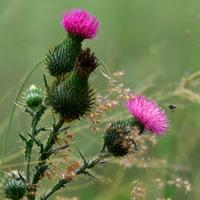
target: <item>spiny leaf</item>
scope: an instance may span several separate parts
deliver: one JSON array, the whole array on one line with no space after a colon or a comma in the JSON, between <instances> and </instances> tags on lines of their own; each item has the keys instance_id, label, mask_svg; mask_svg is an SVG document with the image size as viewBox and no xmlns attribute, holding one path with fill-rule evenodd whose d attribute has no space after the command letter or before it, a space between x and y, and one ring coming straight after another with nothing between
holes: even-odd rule
<instances>
[{"instance_id":1,"label":"spiny leaf","mask_svg":"<svg viewBox=\"0 0 200 200\"><path fill-rule=\"evenodd\" d=\"M25 147L25 160L29 160L28 159L30 155L31 149L33 144L33 140L31 139L27 140L29 139L25 138L22 134L19 134L19 136L22 140L23 141L24 141L26 149Z\"/></svg>"}]
</instances>

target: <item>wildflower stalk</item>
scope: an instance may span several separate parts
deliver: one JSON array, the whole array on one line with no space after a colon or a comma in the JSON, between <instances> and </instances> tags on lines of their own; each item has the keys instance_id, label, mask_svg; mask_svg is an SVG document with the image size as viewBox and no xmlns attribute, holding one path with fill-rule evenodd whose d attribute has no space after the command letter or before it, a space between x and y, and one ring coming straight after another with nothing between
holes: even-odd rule
<instances>
[{"instance_id":1,"label":"wildflower stalk","mask_svg":"<svg viewBox=\"0 0 200 200\"><path fill-rule=\"evenodd\" d=\"M102 152L97 155L92 159L88 161L84 160L83 165L76 170L75 173L77 175L82 175L80 174L86 175L90 175L89 171L88 170L96 166L97 165L102 163L104 159L109 157L111 155L107 152L102 151ZM55 193L62 188L66 186L66 184L68 184L72 182L74 180L71 178L67 178L69 179L62 178L57 182L47 194L40 198L40 200L46 200Z\"/></svg>"},{"instance_id":2,"label":"wildflower stalk","mask_svg":"<svg viewBox=\"0 0 200 200\"><path fill-rule=\"evenodd\" d=\"M27 152L27 162L26 173L27 181L29 184L30 180L30 164L32 152L33 147L35 139L35 137L37 134L38 133L37 126L41 118L41 117L44 113L46 109L46 106L42 105L38 108L38 111L34 113L33 111L32 115L31 132L30 136L32 137L28 140L27 144L28 143L30 144L29 149Z\"/></svg>"},{"instance_id":3,"label":"wildflower stalk","mask_svg":"<svg viewBox=\"0 0 200 200\"><path fill-rule=\"evenodd\" d=\"M48 139L46 143L46 145L44 149L44 153L42 154L40 160L41 158L41 162L42 161L48 158L48 154L47 153L54 144L55 144L57 136L59 133L60 128L62 127L64 123L64 120L61 116L57 124L53 126L53 130L50 134Z\"/></svg>"},{"instance_id":4,"label":"wildflower stalk","mask_svg":"<svg viewBox=\"0 0 200 200\"><path fill-rule=\"evenodd\" d=\"M56 139L59 133L60 128L63 126L64 122L63 118L60 118L60 119L57 124L53 126L53 129L51 133L50 133L43 151L42 151L36 167L36 171L33 177L32 184L36 184L41 178L41 177L48 168L48 165L46 165L46 162L48 158L52 155L53 151L50 151L50 150L55 143L56 141ZM67 146L66 147L67 149Z\"/></svg>"}]
</instances>

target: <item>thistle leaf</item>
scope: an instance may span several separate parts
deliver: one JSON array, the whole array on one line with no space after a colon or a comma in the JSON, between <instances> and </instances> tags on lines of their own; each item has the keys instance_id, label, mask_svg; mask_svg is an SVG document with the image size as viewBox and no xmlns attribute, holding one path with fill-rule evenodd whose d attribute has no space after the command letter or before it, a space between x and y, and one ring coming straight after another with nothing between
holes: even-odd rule
<instances>
[{"instance_id":1,"label":"thistle leaf","mask_svg":"<svg viewBox=\"0 0 200 200\"><path fill-rule=\"evenodd\" d=\"M19 136L24 143L25 143L25 148L26 146L25 151L25 156L24 154L25 161L27 161L30 155L31 149L32 149L33 141L34 140L30 139L25 138L22 134L19 134Z\"/></svg>"}]
</instances>

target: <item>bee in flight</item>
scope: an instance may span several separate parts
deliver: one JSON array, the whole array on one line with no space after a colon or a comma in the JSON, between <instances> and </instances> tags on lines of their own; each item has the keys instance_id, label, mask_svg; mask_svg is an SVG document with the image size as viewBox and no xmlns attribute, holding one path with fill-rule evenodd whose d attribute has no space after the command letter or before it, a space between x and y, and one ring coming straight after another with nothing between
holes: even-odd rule
<instances>
[{"instance_id":1,"label":"bee in flight","mask_svg":"<svg viewBox=\"0 0 200 200\"><path fill-rule=\"evenodd\" d=\"M168 106L171 111L171 112L175 112L176 110L176 106L172 104L171 104Z\"/></svg>"}]
</instances>

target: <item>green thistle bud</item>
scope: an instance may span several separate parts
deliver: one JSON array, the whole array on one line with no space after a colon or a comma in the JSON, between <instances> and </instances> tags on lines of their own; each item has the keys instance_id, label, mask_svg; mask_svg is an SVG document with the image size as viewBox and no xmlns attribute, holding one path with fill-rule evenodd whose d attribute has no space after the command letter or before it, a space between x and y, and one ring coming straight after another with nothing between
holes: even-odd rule
<instances>
[{"instance_id":1,"label":"green thistle bud","mask_svg":"<svg viewBox=\"0 0 200 200\"><path fill-rule=\"evenodd\" d=\"M138 127L142 133L143 129L139 124L137 124L139 123L132 118L131 119L118 121L111 123L108 127L106 131L106 133L104 137L104 144L108 151L108 152L117 157L126 155L130 152L134 152L135 151L137 146L134 140L133 128L136 127Z\"/></svg>"},{"instance_id":2,"label":"green thistle bud","mask_svg":"<svg viewBox=\"0 0 200 200\"><path fill-rule=\"evenodd\" d=\"M90 54L90 49L85 49L87 50L82 51L78 57L76 61L75 67L73 72L71 72L68 78L64 80L60 80L60 82L55 84L48 92L47 103L52 106L56 113L59 113L61 117L68 121L78 119L83 116L87 114L92 108L95 102L95 98L93 89L89 86L88 79L89 75L98 65L95 58L94 54Z\"/></svg>"},{"instance_id":3,"label":"green thistle bud","mask_svg":"<svg viewBox=\"0 0 200 200\"><path fill-rule=\"evenodd\" d=\"M52 88L49 92L47 99L47 104L49 104L52 106L56 113L59 113L61 117L68 121L78 119L82 116L88 113L91 109L94 103L95 98L94 97L94 93L93 89L91 89L88 83L87 79L78 76L76 72L73 72L68 79L64 81L57 86Z\"/></svg>"},{"instance_id":4,"label":"green thistle bud","mask_svg":"<svg viewBox=\"0 0 200 200\"><path fill-rule=\"evenodd\" d=\"M2 178L1 180L3 187L2 189L4 194L6 198L9 198L15 200L20 200L25 196L26 192L26 186L23 181L23 177L19 175L19 172L17 171L11 171L13 172L9 173Z\"/></svg>"},{"instance_id":5,"label":"green thistle bud","mask_svg":"<svg viewBox=\"0 0 200 200\"><path fill-rule=\"evenodd\" d=\"M74 36L69 36L68 38L61 43L57 45L52 49L49 51L46 57L46 63L49 73L53 76L57 76L62 75L72 70L77 57L81 50L81 47L82 39L78 37Z\"/></svg>"},{"instance_id":6,"label":"green thistle bud","mask_svg":"<svg viewBox=\"0 0 200 200\"><path fill-rule=\"evenodd\" d=\"M43 91L35 86L36 85L31 85L30 87L25 93L23 97L25 101L27 106L32 109L34 109L41 105L43 101Z\"/></svg>"}]
</instances>

